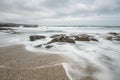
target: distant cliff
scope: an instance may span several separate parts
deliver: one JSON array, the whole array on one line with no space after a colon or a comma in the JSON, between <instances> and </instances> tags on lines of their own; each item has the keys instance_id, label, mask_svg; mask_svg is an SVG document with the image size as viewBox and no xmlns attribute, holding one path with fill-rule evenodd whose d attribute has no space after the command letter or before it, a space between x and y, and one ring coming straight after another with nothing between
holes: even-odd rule
<instances>
[{"instance_id":1,"label":"distant cliff","mask_svg":"<svg viewBox=\"0 0 120 80\"><path fill-rule=\"evenodd\" d=\"M0 27L17 27L21 26L26 27L38 27L38 25L25 24L21 24L11 23L0 23Z\"/></svg>"}]
</instances>

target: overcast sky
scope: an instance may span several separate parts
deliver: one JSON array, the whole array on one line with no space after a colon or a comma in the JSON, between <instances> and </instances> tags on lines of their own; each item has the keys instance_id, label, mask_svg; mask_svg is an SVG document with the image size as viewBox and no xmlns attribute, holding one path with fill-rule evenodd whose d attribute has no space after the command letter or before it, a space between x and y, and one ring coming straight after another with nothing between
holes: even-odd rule
<instances>
[{"instance_id":1,"label":"overcast sky","mask_svg":"<svg viewBox=\"0 0 120 80\"><path fill-rule=\"evenodd\" d=\"M22 23L39 24L66 24L71 25L69 24L78 25L120 25L120 0L0 0L0 22L9 22Z\"/></svg>"}]
</instances>

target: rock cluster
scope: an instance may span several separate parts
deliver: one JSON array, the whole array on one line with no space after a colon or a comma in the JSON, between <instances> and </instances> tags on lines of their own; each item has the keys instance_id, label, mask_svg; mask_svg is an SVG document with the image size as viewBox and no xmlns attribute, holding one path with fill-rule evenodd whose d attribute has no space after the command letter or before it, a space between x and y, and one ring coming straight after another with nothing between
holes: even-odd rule
<instances>
[{"instance_id":1,"label":"rock cluster","mask_svg":"<svg viewBox=\"0 0 120 80\"><path fill-rule=\"evenodd\" d=\"M35 46L36 48L43 47L47 48L48 49L52 47L54 46L50 44L52 43L59 42L71 43L75 43L73 44L77 43L74 41L94 41L98 42L99 41L95 38L93 36L84 34L76 35L69 36L65 34L61 34L57 35L54 35L49 38L52 38L51 41L47 42L49 43L43 44L42 44ZM40 39L44 39L45 37L46 36L37 35L33 35L29 37L30 39L30 41L34 41Z\"/></svg>"},{"instance_id":2,"label":"rock cluster","mask_svg":"<svg viewBox=\"0 0 120 80\"><path fill-rule=\"evenodd\" d=\"M49 38L52 38L51 41L47 42L49 43L43 44L41 44L34 47L38 47L36 48L41 47L44 45L45 47L46 48L48 49L54 46L50 45L51 43L60 42L71 43L75 43L73 44L77 43L74 41L94 41L98 42L98 40L92 36L84 34L78 35L69 36L65 34L61 34L57 35L54 35ZM45 37L46 36L37 35L33 35L29 37L30 39L30 41L34 41L40 39L44 39Z\"/></svg>"},{"instance_id":3,"label":"rock cluster","mask_svg":"<svg viewBox=\"0 0 120 80\"><path fill-rule=\"evenodd\" d=\"M53 38L50 42L47 43L61 42L74 43L75 43L75 40L64 34L60 34L62 35L55 35L50 37Z\"/></svg>"},{"instance_id":4,"label":"rock cluster","mask_svg":"<svg viewBox=\"0 0 120 80\"><path fill-rule=\"evenodd\" d=\"M74 43L76 42L74 41L97 41L97 42L99 41L92 36L84 34L78 35L68 36L64 34L60 34L62 35L54 35L50 37L53 38L49 43L60 42Z\"/></svg>"},{"instance_id":5,"label":"rock cluster","mask_svg":"<svg viewBox=\"0 0 120 80\"><path fill-rule=\"evenodd\" d=\"M107 33L109 34L106 39L109 40L113 40L120 41L120 34L118 33L117 33L109 32L111 33Z\"/></svg>"}]
</instances>

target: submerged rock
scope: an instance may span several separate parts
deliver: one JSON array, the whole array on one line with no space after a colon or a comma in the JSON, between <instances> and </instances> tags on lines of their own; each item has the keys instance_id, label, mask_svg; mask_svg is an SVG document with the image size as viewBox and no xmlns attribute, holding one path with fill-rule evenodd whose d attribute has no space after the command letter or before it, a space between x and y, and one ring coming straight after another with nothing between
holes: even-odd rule
<instances>
[{"instance_id":1,"label":"submerged rock","mask_svg":"<svg viewBox=\"0 0 120 80\"><path fill-rule=\"evenodd\" d=\"M113 41L111 40L120 41L120 37L119 33L113 32L111 32L107 34L111 34L106 37L107 40L109 40Z\"/></svg>"},{"instance_id":2,"label":"submerged rock","mask_svg":"<svg viewBox=\"0 0 120 80\"><path fill-rule=\"evenodd\" d=\"M43 46L44 47L48 49L54 46L45 44L40 44L33 47L38 48L39 48Z\"/></svg>"},{"instance_id":3,"label":"submerged rock","mask_svg":"<svg viewBox=\"0 0 120 80\"><path fill-rule=\"evenodd\" d=\"M118 33L112 32L107 33L110 34L114 36L119 35Z\"/></svg>"},{"instance_id":4,"label":"submerged rock","mask_svg":"<svg viewBox=\"0 0 120 80\"><path fill-rule=\"evenodd\" d=\"M109 40L113 40L120 41L120 36L107 36L107 38L105 39Z\"/></svg>"},{"instance_id":5,"label":"submerged rock","mask_svg":"<svg viewBox=\"0 0 120 80\"><path fill-rule=\"evenodd\" d=\"M34 46L37 48L42 47L42 44L38 45Z\"/></svg>"},{"instance_id":6,"label":"submerged rock","mask_svg":"<svg viewBox=\"0 0 120 80\"><path fill-rule=\"evenodd\" d=\"M120 41L120 36L116 36L114 39L114 40L119 41Z\"/></svg>"},{"instance_id":7,"label":"submerged rock","mask_svg":"<svg viewBox=\"0 0 120 80\"><path fill-rule=\"evenodd\" d=\"M74 43L76 42L68 36L66 35L64 35L63 34L59 36L54 38L49 42L48 43L61 42Z\"/></svg>"},{"instance_id":8,"label":"submerged rock","mask_svg":"<svg viewBox=\"0 0 120 80\"><path fill-rule=\"evenodd\" d=\"M91 38L91 42L92 41L100 42L96 39L94 38Z\"/></svg>"},{"instance_id":9,"label":"submerged rock","mask_svg":"<svg viewBox=\"0 0 120 80\"><path fill-rule=\"evenodd\" d=\"M62 35L54 35L50 37L53 38L50 42L47 43L61 42L75 43L75 41L93 41L100 42L92 36L84 34L76 35L68 36L64 34L60 34Z\"/></svg>"},{"instance_id":10,"label":"submerged rock","mask_svg":"<svg viewBox=\"0 0 120 80\"><path fill-rule=\"evenodd\" d=\"M38 35L33 35L29 37L30 39L30 41L34 41L39 39L43 39L47 37L39 35Z\"/></svg>"},{"instance_id":11,"label":"submerged rock","mask_svg":"<svg viewBox=\"0 0 120 80\"><path fill-rule=\"evenodd\" d=\"M48 45L44 48L50 49L48 48L54 47L52 45Z\"/></svg>"},{"instance_id":12,"label":"submerged rock","mask_svg":"<svg viewBox=\"0 0 120 80\"><path fill-rule=\"evenodd\" d=\"M113 38L112 36L109 36L105 39L110 40L114 39Z\"/></svg>"}]
</instances>

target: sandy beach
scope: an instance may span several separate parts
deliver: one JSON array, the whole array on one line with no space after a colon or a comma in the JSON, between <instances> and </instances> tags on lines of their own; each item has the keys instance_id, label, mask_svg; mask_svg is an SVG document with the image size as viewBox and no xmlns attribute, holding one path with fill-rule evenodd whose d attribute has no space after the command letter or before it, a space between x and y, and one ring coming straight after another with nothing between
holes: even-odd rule
<instances>
[{"instance_id":1,"label":"sandy beach","mask_svg":"<svg viewBox=\"0 0 120 80\"><path fill-rule=\"evenodd\" d=\"M66 61L65 58L61 57L60 55L54 54L41 53L37 52L32 52L25 50L24 46L22 45L13 45L15 46L0 47L0 79L3 80L69 80L61 63L65 62Z\"/></svg>"}]
</instances>

